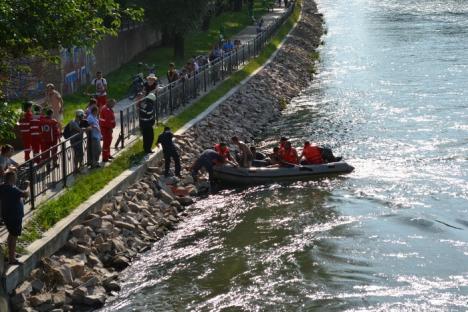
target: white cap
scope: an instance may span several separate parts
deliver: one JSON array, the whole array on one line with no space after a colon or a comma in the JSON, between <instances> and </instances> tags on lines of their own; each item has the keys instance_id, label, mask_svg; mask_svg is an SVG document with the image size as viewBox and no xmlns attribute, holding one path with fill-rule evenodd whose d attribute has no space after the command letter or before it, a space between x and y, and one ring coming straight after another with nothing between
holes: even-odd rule
<instances>
[{"instance_id":1,"label":"white cap","mask_svg":"<svg viewBox=\"0 0 468 312\"><path fill-rule=\"evenodd\" d=\"M152 101L154 101L152 102L156 101L156 97L154 93L150 93L144 98Z\"/></svg>"},{"instance_id":2,"label":"white cap","mask_svg":"<svg viewBox=\"0 0 468 312\"><path fill-rule=\"evenodd\" d=\"M148 79L152 79L157 80L157 78L155 74L153 73L149 74L146 78L148 81Z\"/></svg>"},{"instance_id":3,"label":"white cap","mask_svg":"<svg viewBox=\"0 0 468 312\"><path fill-rule=\"evenodd\" d=\"M76 109L75 115L78 116L84 116L84 111L82 109L78 109L77 111Z\"/></svg>"}]
</instances>

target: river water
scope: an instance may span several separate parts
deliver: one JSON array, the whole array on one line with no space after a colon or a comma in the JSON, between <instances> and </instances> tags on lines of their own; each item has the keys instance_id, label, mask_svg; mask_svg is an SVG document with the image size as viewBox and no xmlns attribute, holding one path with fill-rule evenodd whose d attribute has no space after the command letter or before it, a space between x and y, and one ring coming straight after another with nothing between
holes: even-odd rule
<instances>
[{"instance_id":1,"label":"river water","mask_svg":"<svg viewBox=\"0 0 468 312\"><path fill-rule=\"evenodd\" d=\"M468 309L468 96L468 1L459 0L318 0L320 11L324 14L328 33L324 38L317 78L311 86L289 106L281 120L264 137L266 147L271 147L280 135L287 135L297 146L306 139L330 146L357 169L352 174L339 178L285 185L274 185L227 191L200 201L190 208L190 217L127 270L122 273L123 289L102 311L155 311L188 310L213 311L309 311L422 310L463 311Z\"/></svg>"}]
</instances>

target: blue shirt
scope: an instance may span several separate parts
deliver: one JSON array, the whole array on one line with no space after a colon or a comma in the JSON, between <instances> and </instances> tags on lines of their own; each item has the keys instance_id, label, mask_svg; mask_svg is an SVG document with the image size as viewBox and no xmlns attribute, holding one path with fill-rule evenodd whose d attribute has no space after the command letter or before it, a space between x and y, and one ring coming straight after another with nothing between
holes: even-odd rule
<instances>
[{"instance_id":1,"label":"blue shirt","mask_svg":"<svg viewBox=\"0 0 468 312\"><path fill-rule=\"evenodd\" d=\"M0 184L0 198L1 204L2 216L7 222L10 220L14 221L15 220L21 220L24 216L24 208L22 199L24 196L23 192L15 186L6 183Z\"/></svg>"},{"instance_id":2,"label":"blue shirt","mask_svg":"<svg viewBox=\"0 0 468 312\"><path fill-rule=\"evenodd\" d=\"M101 140L102 138L98 120L93 114L89 114L91 115L88 115L87 120L89 124L92 128L90 134L91 138L97 140Z\"/></svg>"}]
</instances>

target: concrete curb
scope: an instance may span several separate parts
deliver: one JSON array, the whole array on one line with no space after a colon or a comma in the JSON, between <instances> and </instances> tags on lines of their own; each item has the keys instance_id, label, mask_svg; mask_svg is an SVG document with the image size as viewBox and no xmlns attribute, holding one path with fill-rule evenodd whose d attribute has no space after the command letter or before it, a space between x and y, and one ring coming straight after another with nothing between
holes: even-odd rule
<instances>
[{"instance_id":1,"label":"concrete curb","mask_svg":"<svg viewBox=\"0 0 468 312\"><path fill-rule=\"evenodd\" d=\"M107 186L96 193L74 210L65 218L60 221L52 228L46 232L42 238L32 243L26 250L30 253L24 256L19 260L24 263L20 266L15 266L7 270L4 282L5 291L10 294L16 287L20 283L26 279L43 257L47 257L53 254L63 247L67 241L69 234L71 228L83 221L90 214L99 210L103 204L109 201L118 191L123 190L135 182L146 173L148 167L154 166L162 157L162 150L157 148L155 154L150 157L142 164L127 170L111 181ZM299 18L273 54L266 62L227 93L201 113L179 129L176 134L181 135L206 117L217 107L236 92L243 86L254 76L272 62L295 28L302 17L302 9Z\"/></svg>"}]
</instances>

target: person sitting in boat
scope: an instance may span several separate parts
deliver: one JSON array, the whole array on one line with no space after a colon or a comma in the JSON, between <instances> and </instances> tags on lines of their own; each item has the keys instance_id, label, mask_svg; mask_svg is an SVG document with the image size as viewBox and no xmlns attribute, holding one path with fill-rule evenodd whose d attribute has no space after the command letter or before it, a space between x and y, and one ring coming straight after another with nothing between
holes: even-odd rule
<instances>
[{"instance_id":1,"label":"person sitting in boat","mask_svg":"<svg viewBox=\"0 0 468 312\"><path fill-rule=\"evenodd\" d=\"M284 149L282 151L280 148L280 156L281 160L280 163L281 167L289 167L294 166L299 164L299 159L298 154L295 148L292 147L291 142L287 141L284 145Z\"/></svg>"},{"instance_id":2,"label":"person sitting in boat","mask_svg":"<svg viewBox=\"0 0 468 312\"><path fill-rule=\"evenodd\" d=\"M212 185L214 184L213 171L213 167L216 165L228 163L236 167L237 165L230 161L225 159L214 150L210 149L206 149L198 158L194 163L191 170L191 174L195 182L197 179L198 173L200 169L204 168L208 172L210 184Z\"/></svg>"},{"instance_id":3,"label":"person sitting in boat","mask_svg":"<svg viewBox=\"0 0 468 312\"><path fill-rule=\"evenodd\" d=\"M322 160L323 158L324 163L337 162L338 162L342 160L342 157L335 157L331 149L326 147L319 147L321 152Z\"/></svg>"},{"instance_id":4,"label":"person sitting in boat","mask_svg":"<svg viewBox=\"0 0 468 312\"><path fill-rule=\"evenodd\" d=\"M280 138L279 147L281 153L284 149L285 147L285 145L288 141L289 140L285 137L282 137Z\"/></svg>"},{"instance_id":5,"label":"person sitting in boat","mask_svg":"<svg viewBox=\"0 0 468 312\"><path fill-rule=\"evenodd\" d=\"M266 166L270 168L275 167L279 167L280 165L281 160L280 153L280 149L278 146L274 146L276 147L273 147L273 151L270 155L269 153L268 156L265 161L266 162Z\"/></svg>"},{"instance_id":6,"label":"person sitting in boat","mask_svg":"<svg viewBox=\"0 0 468 312\"><path fill-rule=\"evenodd\" d=\"M255 146L251 146L250 149L251 152L253 156L253 160L260 160L262 161L266 159L266 155L262 153L257 151Z\"/></svg>"},{"instance_id":7,"label":"person sitting in boat","mask_svg":"<svg viewBox=\"0 0 468 312\"><path fill-rule=\"evenodd\" d=\"M230 151L226 143L222 142L221 143L215 144L214 149L223 159L228 160L234 162L234 161L230 153Z\"/></svg>"},{"instance_id":8,"label":"person sitting in boat","mask_svg":"<svg viewBox=\"0 0 468 312\"><path fill-rule=\"evenodd\" d=\"M254 159L253 158L252 165L254 167L264 167L268 165L268 161L266 159L266 155L256 150L256 147L252 146L251 145L250 150Z\"/></svg>"},{"instance_id":9,"label":"person sitting in boat","mask_svg":"<svg viewBox=\"0 0 468 312\"><path fill-rule=\"evenodd\" d=\"M322 156L321 148L315 144L311 144L309 141L305 141L302 153L300 157L301 161L301 165L311 165L320 164L324 163Z\"/></svg>"},{"instance_id":10,"label":"person sitting in boat","mask_svg":"<svg viewBox=\"0 0 468 312\"><path fill-rule=\"evenodd\" d=\"M253 158L253 156L251 152L249 147L244 142L240 141L238 137L234 135L231 139L232 143L236 144L239 150L239 165L242 167L247 168L251 167Z\"/></svg>"}]
</instances>

